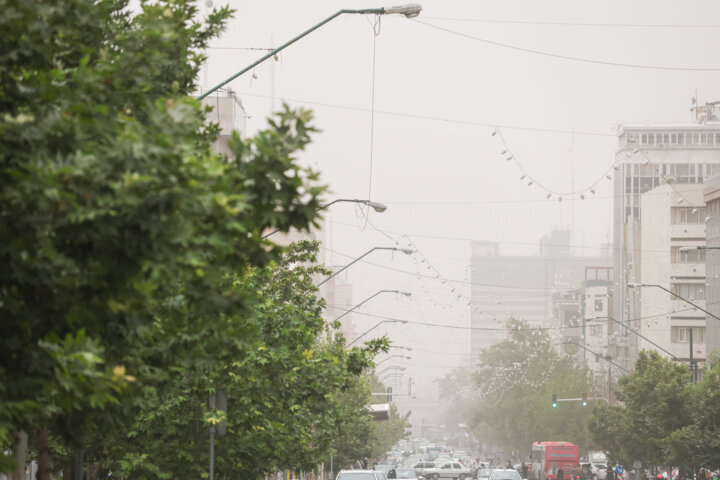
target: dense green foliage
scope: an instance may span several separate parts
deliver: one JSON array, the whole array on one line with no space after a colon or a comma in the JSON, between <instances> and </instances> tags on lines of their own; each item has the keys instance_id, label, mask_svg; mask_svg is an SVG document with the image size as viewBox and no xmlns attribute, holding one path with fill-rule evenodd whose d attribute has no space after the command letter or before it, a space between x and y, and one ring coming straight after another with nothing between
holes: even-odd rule
<instances>
[{"instance_id":1,"label":"dense green foliage","mask_svg":"<svg viewBox=\"0 0 720 480\"><path fill-rule=\"evenodd\" d=\"M557 394L559 398L579 398L584 392L593 397L593 390L588 375L571 360L559 356L553 348L545 330L529 328L526 323L514 320L508 324L509 338L481 352L477 367L472 372L458 371L442 380L440 384L441 394L452 401L453 411L449 412L447 424L468 423L478 439L489 445L498 445L508 454L513 450L519 453L518 460L525 460L534 441L559 440L571 442L586 448L587 426L591 408L582 406L580 402L562 403L556 408L551 407L552 393Z\"/></svg>"},{"instance_id":2,"label":"dense green foliage","mask_svg":"<svg viewBox=\"0 0 720 480\"><path fill-rule=\"evenodd\" d=\"M616 405L601 405L596 408L590 424L593 435L614 460L630 464L639 459L647 468L679 466L682 478L691 478L700 467L715 469L719 467L720 442L716 439L716 433L720 427L720 370L717 365L706 371L704 380L696 385L691 384L687 367L663 358L655 351L642 351L633 372L620 379L622 389L617 398L623 403Z\"/></svg>"},{"instance_id":3,"label":"dense green foliage","mask_svg":"<svg viewBox=\"0 0 720 480\"><path fill-rule=\"evenodd\" d=\"M10 451L22 465L29 433L31 455L39 457L41 480L62 469L72 453L84 451L89 480L108 468L139 478L184 478L206 475L209 427L225 419L229 433L218 440L218 478L261 478L270 468L307 468L324 457L338 428L364 418L364 406L343 402L344 396L356 386L373 353L386 347L383 342L346 352L333 337L326 338L313 283L314 248L303 244L281 258L281 250L260 237L268 229L307 229L316 219L322 191L315 172L300 167L296 157L309 143L313 132L310 112L282 110L267 129L246 140L234 135L230 159L213 154L209 146L219 129L205 124L205 111L191 96L205 44L219 32L231 12L223 7L199 23L194 0L143 1L134 13L123 0L0 1L0 231L0 452ZM230 395L227 413L207 408L208 395L220 388ZM14 462L0 454L0 469L8 470Z\"/></svg>"}]
</instances>

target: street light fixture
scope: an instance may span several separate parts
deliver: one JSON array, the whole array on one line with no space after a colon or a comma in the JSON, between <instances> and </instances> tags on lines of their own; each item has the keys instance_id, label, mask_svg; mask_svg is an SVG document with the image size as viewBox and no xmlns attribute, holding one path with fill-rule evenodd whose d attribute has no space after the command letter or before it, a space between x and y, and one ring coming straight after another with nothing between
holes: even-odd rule
<instances>
[{"instance_id":1,"label":"street light fixture","mask_svg":"<svg viewBox=\"0 0 720 480\"><path fill-rule=\"evenodd\" d=\"M412 351L413 349L409 347L393 345L392 344L389 348L403 349L404 350L408 351Z\"/></svg>"},{"instance_id":2,"label":"street light fixture","mask_svg":"<svg viewBox=\"0 0 720 480\"><path fill-rule=\"evenodd\" d=\"M411 361L412 357L403 355L391 355L386 358L375 364L376 369L380 364L381 364L392 358L403 358Z\"/></svg>"},{"instance_id":3,"label":"street light fixture","mask_svg":"<svg viewBox=\"0 0 720 480\"><path fill-rule=\"evenodd\" d=\"M643 335L636 330L630 327L624 323L612 317L606 316L599 317L595 317L588 320L594 320L607 319L611 320L620 325L629 331L648 342L660 350L672 357L675 361L681 361L678 357Z\"/></svg>"},{"instance_id":4,"label":"street light fixture","mask_svg":"<svg viewBox=\"0 0 720 480\"><path fill-rule=\"evenodd\" d=\"M336 200L320 206L316 211L324 210L334 204L344 202L361 204L373 208L376 212L381 213L385 212L387 210L387 206L381 203L369 200L353 199L336 199ZM267 238L272 235L280 231L280 229L276 229L262 236L263 239Z\"/></svg>"},{"instance_id":5,"label":"street light fixture","mask_svg":"<svg viewBox=\"0 0 720 480\"><path fill-rule=\"evenodd\" d=\"M414 250L406 248L398 247L374 247L362 255L358 257L351 262L329 276L320 283L315 286L319 287L355 263L360 260L374 251L379 250L389 250L398 251L408 255L414 252Z\"/></svg>"},{"instance_id":6,"label":"street light fixture","mask_svg":"<svg viewBox=\"0 0 720 480\"><path fill-rule=\"evenodd\" d=\"M383 293L393 293L400 294L404 296L411 296L412 294L408 292L397 290L380 290L374 294L351 308L347 310L341 315L333 320L333 323L336 322L346 315L350 313L365 303L379 295Z\"/></svg>"},{"instance_id":7,"label":"street light fixture","mask_svg":"<svg viewBox=\"0 0 720 480\"><path fill-rule=\"evenodd\" d=\"M593 351L582 345L578 343L570 341L567 341L562 344L565 345L574 345L579 347L593 354L611 364L629 373L630 371L624 367L614 362L605 356Z\"/></svg>"},{"instance_id":8,"label":"street light fixture","mask_svg":"<svg viewBox=\"0 0 720 480\"><path fill-rule=\"evenodd\" d=\"M347 347L349 347L361 338L363 337L380 325L386 323L401 323L405 324L408 322L405 320L384 320L379 322L363 333L347 345Z\"/></svg>"},{"instance_id":9,"label":"street light fixture","mask_svg":"<svg viewBox=\"0 0 720 480\"><path fill-rule=\"evenodd\" d=\"M716 316L705 309L682 297L661 285L657 284L650 284L634 283L627 286L631 288L652 287L656 287L687 303L695 308L700 310L719 321L720 317ZM688 327L689 333L689 364L693 383L697 383L697 362L694 358L693 345L693 326Z\"/></svg>"},{"instance_id":10,"label":"street light fixture","mask_svg":"<svg viewBox=\"0 0 720 480\"><path fill-rule=\"evenodd\" d=\"M384 8L358 9L342 9L275 49L269 52L259 59L197 97L197 100L201 100L238 77L242 75L268 59L273 57L278 53L294 43L335 18L343 14L374 14L378 15L397 14L403 15L407 18L413 18L419 15L422 9L421 5L417 4L406 5Z\"/></svg>"},{"instance_id":11,"label":"street light fixture","mask_svg":"<svg viewBox=\"0 0 720 480\"><path fill-rule=\"evenodd\" d=\"M380 371L375 373L375 376L379 378L382 374L388 370L396 370L403 371L407 368L394 365L389 365L391 366L386 367Z\"/></svg>"},{"instance_id":12,"label":"street light fixture","mask_svg":"<svg viewBox=\"0 0 720 480\"><path fill-rule=\"evenodd\" d=\"M702 311L708 315L716 319L716 320L720 320L720 317L717 316L688 300L680 296L668 289L661 285L657 284L630 283L629 283L628 286L629 288L652 287L656 287L661 289L665 291L675 297L691 305L695 308Z\"/></svg>"}]
</instances>

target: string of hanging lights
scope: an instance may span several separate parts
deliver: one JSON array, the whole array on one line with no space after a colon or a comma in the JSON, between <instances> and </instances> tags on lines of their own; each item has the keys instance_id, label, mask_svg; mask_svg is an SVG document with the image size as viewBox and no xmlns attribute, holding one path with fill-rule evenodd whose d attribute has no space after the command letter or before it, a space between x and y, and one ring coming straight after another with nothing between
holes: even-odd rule
<instances>
[{"instance_id":1,"label":"string of hanging lights","mask_svg":"<svg viewBox=\"0 0 720 480\"><path fill-rule=\"evenodd\" d=\"M599 177L588 185L582 188L569 191L559 191L549 187L532 176L520 162L505 139L499 128L494 128L491 132L491 136L499 139L502 144L502 149L499 154L507 161L512 161L521 172L520 181L526 182L528 187L535 186L545 191L546 200L554 197L561 202L564 198L573 197L583 200L589 195L596 195L597 185L604 180L612 180L612 172L619 169L619 165L614 163Z\"/></svg>"}]
</instances>

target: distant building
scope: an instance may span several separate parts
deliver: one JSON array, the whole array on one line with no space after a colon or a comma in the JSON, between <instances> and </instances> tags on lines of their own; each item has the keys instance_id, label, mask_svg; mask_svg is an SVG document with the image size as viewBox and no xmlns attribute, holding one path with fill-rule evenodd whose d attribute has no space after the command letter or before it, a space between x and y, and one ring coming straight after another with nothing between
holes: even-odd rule
<instances>
[{"instance_id":1,"label":"distant building","mask_svg":"<svg viewBox=\"0 0 720 480\"><path fill-rule=\"evenodd\" d=\"M201 101L203 106L209 106L213 109L206 114L206 119L210 122L218 123L220 127L220 133L219 138L212 144L212 148L216 153L220 153L230 156L230 151L228 147L228 142L232 135L233 131L237 131L242 139L246 137L246 124L247 114L240 100L234 92L228 89L224 91L218 91L207 97Z\"/></svg>"},{"instance_id":2,"label":"distant building","mask_svg":"<svg viewBox=\"0 0 720 480\"><path fill-rule=\"evenodd\" d=\"M608 256L573 256L571 249L569 230L553 230L550 236L543 237L540 242L539 255L513 256L501 255L498 242L477 241L472 243L471 274L472 283L471 296L473 307L471 317L471 355L474 363L481 351L506 338L506 332L502 330L511 318L523 320L534 326L555 327L556 339L560 344L565 335L577 336L579 321L582 317L581 300L578 293L586 274L586 266L610 268L612 259Z\"/></svg>"},{"instance_id":3,"label":"distant building","mask_svg":"<svg viewBox=\"0 0 720 480\"><path fill-rule=\"evenodd\" d=\"M707 291L705 308L714 315L720 317L720 188L720 174L716 174L705 181L704 200L707 209L706 236L706 246L711 248L705 252L706 270L706 281ZM710 316L706 316L707 321L706 326L705 338L707 357L711 358L712 354L720 355L720 321Z\"/></svg>"},{"instance_id":4,"label":"distant building","mask_svg":"<svg viewBox=\"0 0 720 480\"><path fill-rule=\"evenodd\" d=\"M614 197L614 260L615 284L612 316L634 328L650 328L645 320L651 320L654 329L656 319L664 318L662 335L669 341L677 335L683 340L688 328L701 328L694 319L686 321L684 327L677 316L667 294L654 287L635 289L628 288L629 283L652 283L643 274L652 276L652 280L668 288L677 288L684 294L687 288L701 288L686 285L704 283L700 269L675 275L668 272L687 268L680 266L671 266L663 274L653 265L659 262L666 264L690 261L677 256L678 249L684 241L691 245L704 241L703 225L690 227L695 236L674 236L680 227L671 222L671 215L692 215L694 220L676 220L693 222L700 217L693 210L701 211L704 207L698 196L699 190L691 194L694 200L686 204L663 202L659 198L671 198L674 191L687 184L701 184L713 174L720 172L720 125L715 103L692 107L696 118L696 123L660 125L621 125L618 131L618 148L615 158ZM629 355L634 360L639 350L648 346L635 335L630 338ZM660 304L669 308L663 312L654 309L653 319L644 319L644 310L647 314L651 298L661 300ZM644 227L649 220L653 222L651 227ZM645 206L651 207L652 211L644 211Z\"/></svg>"}]
</instances>

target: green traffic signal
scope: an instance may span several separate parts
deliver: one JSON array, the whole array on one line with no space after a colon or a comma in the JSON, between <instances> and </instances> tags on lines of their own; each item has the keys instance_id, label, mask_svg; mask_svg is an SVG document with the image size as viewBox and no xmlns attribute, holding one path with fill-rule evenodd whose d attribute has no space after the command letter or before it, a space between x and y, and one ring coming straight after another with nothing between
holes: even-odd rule
<instances>
[{"instance_id":1,"label":"green traffic signal","mask_svg":"<svg viewBox=\"0 0 720 480\"><path fill-rule=\"evenodd\" d=\"M557 394L552 394L552 408L557 408Z\"/></svg>"},{"instance_id":2,"label":"green traffic signal","mask_svg":"<svg viewBox=\"0 0 720 480\"><path fill-rule=\"evenodd\" d=\"M582 398L582 406L587 406L587 394L585 393L583 393Z\"/></svg>"}]
</instances>

